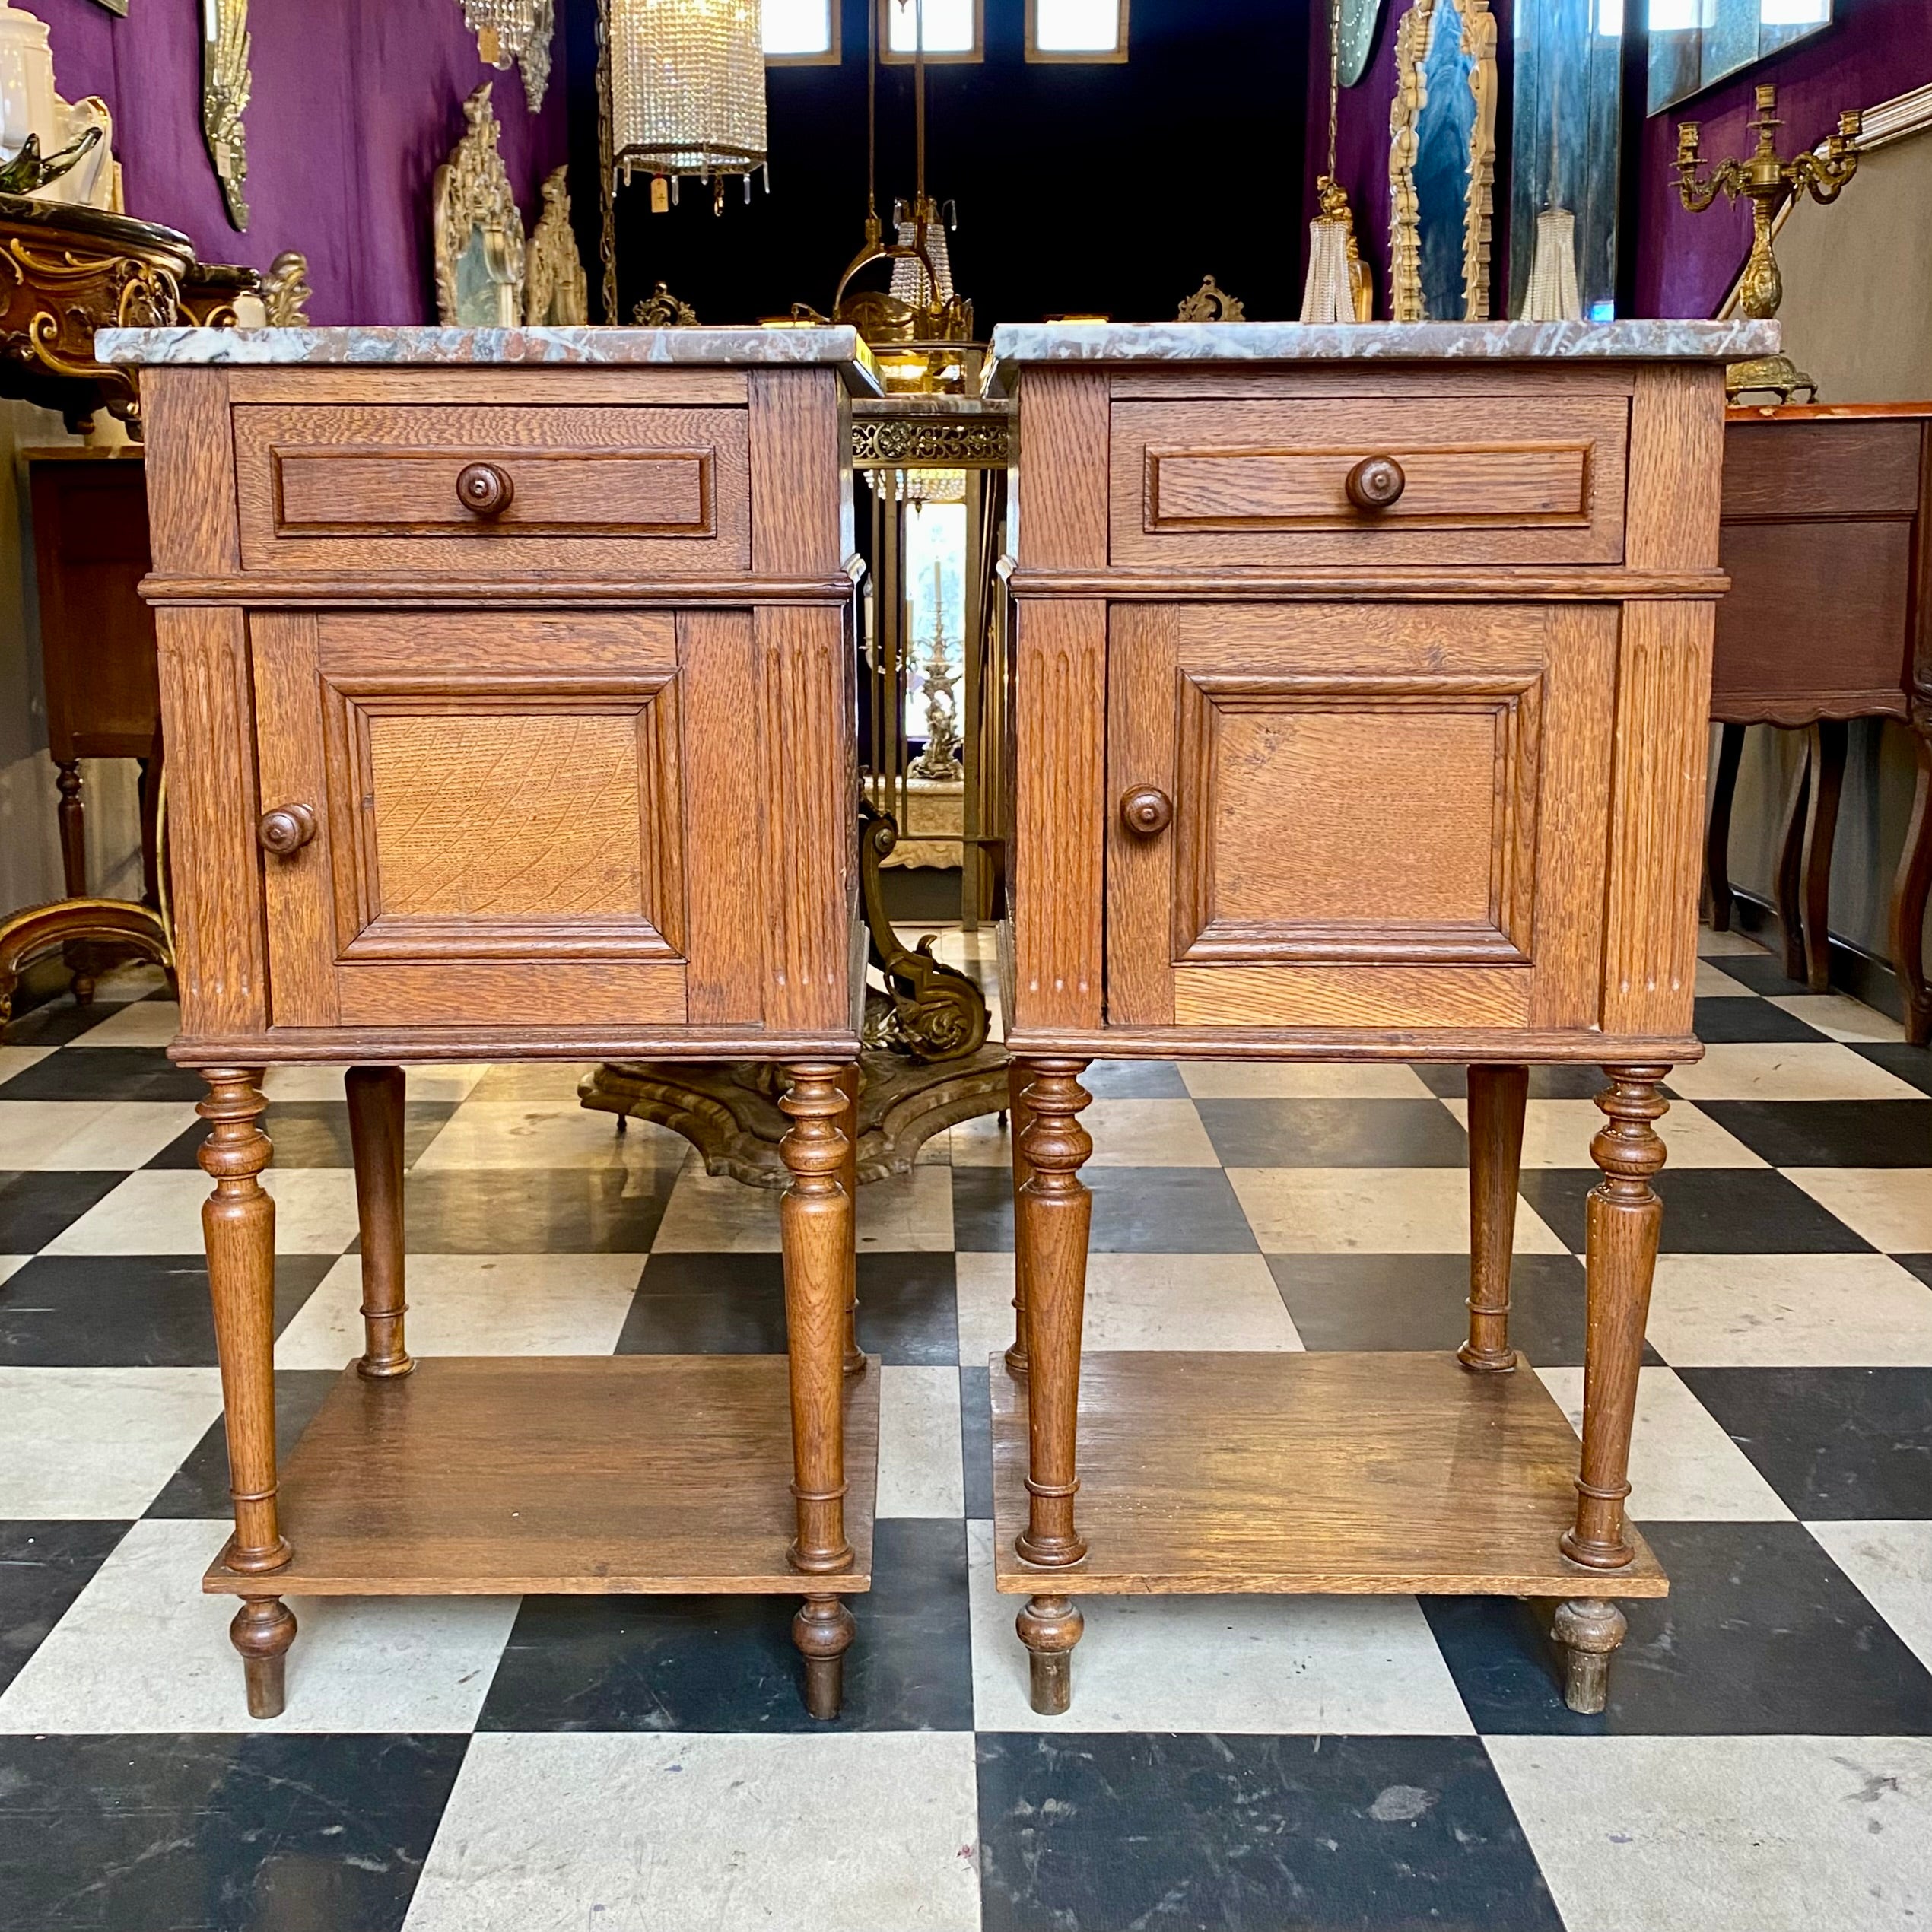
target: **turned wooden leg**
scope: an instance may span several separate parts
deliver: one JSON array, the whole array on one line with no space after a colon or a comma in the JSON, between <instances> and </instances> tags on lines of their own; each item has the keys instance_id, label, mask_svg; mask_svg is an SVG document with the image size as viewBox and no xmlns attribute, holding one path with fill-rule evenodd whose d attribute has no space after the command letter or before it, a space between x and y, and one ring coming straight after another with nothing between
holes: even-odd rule
<instances>
[{"instance_id":1,"label":"turned wooden leg","mask_svg":"<svg viewBox=\"0 0 1932 1932\"><path fill-rule=\"evenodd\" d=\"M1550 1633L1565 1655L1565 1702L1570 1709L1584 1715L1602 1713L1606 1704L1608 1671L1611 1655L1623 1642L1628 1628L1626 1617L1614 1603L1600 1599L1583 1598L1564 1602L1556 1608Z\"/></svg>"},{"instance_id":2,"label":"turned wooden leg","mask_svg":"<svg viewBox=\"0 0 1932 1932\"><path fill-rule=\"evenodd\" d=\"M1468 1069L1468 1121L1470 1165L1471 1260L1469 1338L1457 1352L1465 1367L1490 1372L1513 1371L1517 1359L1508 1340L1514 1232L1528 1085L1527 1065L1472 1066Z\"/></svg>"},{"instance_id":3,"label":"turned wooden leg","mask_svg":"<svg viewBox=\"0 0 1932 1932\"><path fill-rule=\"evenodd\" d=\"M846 1158L845 1138L838 1126L846 1106L837 1064L814 1063L787 1066L788 1088L780 1104L793 1123L780 1146L791 1180L780 1205L794 1457L796 1538L789 1553L793 1568L809 1575L847 1570L854 1559L844 1526L843 1392L848 1289L847 1263L853 1244L853 1203L840 1180Z\"/></svg>"},{"instance_id":4,"label":"turned wooden leg","mask_svg":"<svg viewBox=\"0 0 1932 1932\"><path fill-rule=\"evenodd\" d=\"M1030 1175L1015 1200L1016 1275L1025 1275L1029 1424L1029 1522L1015 1543L1021 1559L1042 1567L1066 1567L1083 1559L1087 1547L1075 1527L1077 1411L1084 1296L1092 1198L1078 1176L1093 1146L1078 1117L1091 1098L1078 1082L1088 1063L1081 1060L1041 1060L1030 1063L1025 1097L1031 1115L1022 1140Z\"/></svg>"},{"instance_id":5,"label":"turned wooden leg","mask_svg":"<svg viewBox=\"0 0 1932 1932\"><path fill-rule=\"evenodd\" d=\"M861 1071L856 1063L840 1069L839 1085L845 1101L838 1128L845 1141L845 1153L839 1179L853 1209L855 1236L847 1252L847 1306L844 1346L844 1370L847 1375L863 1374L867 1364L856 1336L857 1289L856 1261L856 1205L858 1185L856 1154L858 1136L857 1114Z\"/></svg>"},{"instance_id":6,"label":"turned wooden leg","mask_svg":"<svg viewBox=\"0 0 1932 1932\"><path fill-rule=\"evenodd\" d=\"M821 1721L837 1718L842 1706L844 1655L856 1635L856 1622L848 1607L839 1596L806 1597L793 1620L793 1641L806 1660L806 1702L809 1715Z\"/></svg>"},{"instance_id":7,"label":"turned wooden leg","mask_svg":"<svg viewBox=\"0 0 1932 1932\"><path fill-rule=\"evenodd\" d=\"M1025 1097L1031 1072L1018 1061L1012 1061L1008 1068L1009 1112L1010 1115L1012 1184L1015 1202L1031 1177L1032 1171L1023 1151L1023 1140L1033 1119ZM1026 1249L1016 1238L1015 1262L1015 1339L1006 1351L1004 1360L1009 1374L1022 1379L1028 1373L1027 1334Z\"/></svg>"},{"instance_id":8,"label":"turned wooden leg","mask_svg":"<svg viewBox=\"0 0 1932 1932\"><path fill-rule=\"evenodd\" d=\"M243 1662L247 1708L250 1717L265 1718L281 1715L285 1705L285 1657L297 1632L297 1619L279 1597L250 1597L243 1599L230 1624L230 1638Z\"/></svg>"},{"instance_id":9,"label":"turned wooden leg","mask_svg":"<svg viewBox=\"0 0 1932 1932\"><path fill-rule=\"evenodd\" d=\"M66 897L87 897L87 872L84 834L84 785L78 759L56 761L58 803L57 814Z\"/></svg>"},{"instance_id":10,"label":"turned wooden leg","mask_svg":"<svg viewBox=\"0 0 1932 1932\"><path fill-rule=\"evenodd\" d=\"M357 1365L360 1374L375 1380L408 1375L415 1365L405 1343L404 1144L405 1074L400 1067L354 1067L345 1076L358 1207L365 1352Z\"/></svg>"},{"instance_id":11,"label":"turned wooden leg","mask_svg":"<svg viewBox=\"0 0 1932 1932\"><path fill-rule=\"evenodd\" d=\"M1932 1044L1932 987L1928 987L1924 959L1924 933L1928 898L1932 896L1932 703L1915 709L1911 728L1918 767L1914 799L1892 895L1890 917L1891 950L1903 1000L1906 1041L1921 1047Z\"/></svg>"},{"instance_id":12,"label":"turned wooden leg","mask_svg":"<svg viewBox=\"0 0 1932 1932\"><path fill-rule=\"evenodd\" d=\"M1629 1492L1627 1466L1645 1327L1663 1210L1650 1181L1664 1164L1667 1150L1653 1125L1668 1109L1659 1086L1670 1069L1663 1065L1606 1067L1612 1083L1596 1102L1609 1120L1592 1142L1591 1156L1604 1177L1588 1196L1587 1207L1587 1304L1584 1427L1576 1520L1559 1539L1563 1555L1594 1570L1621 1568L1635 1555L1625 1533L1624 1504Z\"/></svg>"},{"instance_id":13,"label":"turned wooden leg","mask_svg":"<svg viewBox=\"0 0 1932 1932\"><path fill-rule=\"evenodd\" d=\"M1728 850L1736 789L1746 729L1741 723L1724 723L1720 726L1719 746L1706 839L1705 864L1713 930L1721 932L1730 930L1733 898L1728 870Z\"/></svg>"},{"instance_id":14,"label":"turned wooden leg","mask_svg":"<svg viewBox=\"0 0 1932 1932\"><path fill-rule=\"evenodd\" d=\"M1805 977L1803 900L1804 828L1807 820L1811 773L1810 742L1807 733L1786 796L1779 841L1779 856L1775 883L1775 899L1781 928L1783 972L1788 980L1802 981Z\"/></svg>"},{"instance_id":15,"label":"turned wooden leg","mask_svg":"<svg viewBox=\"0 0 1932 1932\"><path fill-rule=\"evenodd\" d=\"M1848 731L1844 720L1823 720L1810 727L1808 758L1811 773L1801 860L1801 886L1806 981L1812 992L1825 993L1829 987L1829 885L1833 845L1846 762Z\"/></svg>"},{"instance_id":16,"label":"turned wooden leg","mask_svg":"<svg viewBox=\"0 0 1932 1932\"><path fill-rule=\"evenodd\" d=\"M1073 1600L1064 1596L1037 1596L1030 1599L1016 1616L1015 1628L1029 1654L1031 1706L1042 1715L1066 1713L1070 1705L1072 1652L1084 1631L1084 1616Z\"/></svg>"}]
</instances>

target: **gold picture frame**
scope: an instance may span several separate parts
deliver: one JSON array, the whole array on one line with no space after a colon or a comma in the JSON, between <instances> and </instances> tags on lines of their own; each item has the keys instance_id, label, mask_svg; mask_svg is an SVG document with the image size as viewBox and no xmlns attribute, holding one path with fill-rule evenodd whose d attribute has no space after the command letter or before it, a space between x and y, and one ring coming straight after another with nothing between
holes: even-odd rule
<instances>
[{"instance_id":1,"label":"gold picture frame","mask_svg":"<svg viewBox=\"0 0 1932 1932\"><path fill-rule=\"evenodd\" d=\"M1453 12L1460 23L1459 52L1466 67L1473 108L1466 158L1467 181L1461 248L1461 316L1434 319L1479 321L1489 319L1497 105L1497 24L1487 0L1414 0L1397 27L1397 90L1390 110L1390 288L1392 319L1400 323L1428 319L1422 272L1423 235L1416 170L1429 97L1426 74L1438 17Z\"/></svg>"}]
</instances>

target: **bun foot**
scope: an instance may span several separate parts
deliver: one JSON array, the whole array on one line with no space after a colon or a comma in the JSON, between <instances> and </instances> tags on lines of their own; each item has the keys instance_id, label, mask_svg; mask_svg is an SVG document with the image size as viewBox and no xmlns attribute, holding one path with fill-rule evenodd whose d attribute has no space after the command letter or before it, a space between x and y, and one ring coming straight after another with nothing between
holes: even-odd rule
<instances>
[{"instance_id":1,"label":"bun foot","mask_svg":"<svg viewBox=\"0 0 1932 1932\"><path fill-rule=\"evenodd\" d=\"M297 1632L297 1620L279 1597L244 1599L231 1622L230 1636L243 1663L247 1708L250 1717L269 1719L282 1714L285 1706L285 1658Z\"/></svg>"},{"instance_id":2,"label":"bun foot","mask_svg":"<svg viewBox=\"0 0 1932 1932\"><path fill-rule=\"evenodd\" d=\"M1035 1597L1029 1600L1016 1616L1016 1630L1030 1657L1030 1702L1034 1711L1042 1714L1063 1714L1070 1708L1072 1653L1084 1631L1084 1615L1072 1599L1063 1597Z\"/></svg>"},{"instance_id":3,"label":"bun foot","mask_svg":"<svg viewBox=\"0 0 1932 1932\"><path fill-rule=\"evenodd\" d=\"M1565 1601L1555 1610L1551 1634L1565 1654L1565 1702L1569 1709L1582 1714L1600 1714L1606 1706L1608 1672L1611 1656L1625 1639L1628 1627L1626 1617L1615 1604L1605 1600L1586 1599Z\"/></svg>"},{"instance_id":4,"label":"bun foot","mask_svg":"<svg viewBox=\"0 0 1932 1932\"><path fill-rule=\"evenodd\" d=\"M856 1619L840 1597L807 1598L795 1616L793 1627L793 1641L805 1659L806 1708L812 1718L828 1721L837 1718L842 1708L844 1654L856 1637Z\"/></svg>"}]
</instances>

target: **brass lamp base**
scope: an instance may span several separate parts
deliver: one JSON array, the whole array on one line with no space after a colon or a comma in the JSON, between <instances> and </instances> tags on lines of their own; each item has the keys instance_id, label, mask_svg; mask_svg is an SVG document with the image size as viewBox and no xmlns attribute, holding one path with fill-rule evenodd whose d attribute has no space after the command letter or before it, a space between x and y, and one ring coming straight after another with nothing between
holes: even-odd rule
<instances>
[{"instance_id":1,"label":"brass lamp base","mask_svg":"<svg viewBox=\"0 0 1932 1932\"><path fill-rule=\"evenodd\" d=\"M1817 389L1814 380L1798 370L1790 357L1781 354L1729 364L1726 370L1727 397L1734 403L1748 393L1768 392L1775 394L1780 402L1790 402L1799 391L1803 391L1806 400L1815 400Z\"/></svg>"}]
</instances>

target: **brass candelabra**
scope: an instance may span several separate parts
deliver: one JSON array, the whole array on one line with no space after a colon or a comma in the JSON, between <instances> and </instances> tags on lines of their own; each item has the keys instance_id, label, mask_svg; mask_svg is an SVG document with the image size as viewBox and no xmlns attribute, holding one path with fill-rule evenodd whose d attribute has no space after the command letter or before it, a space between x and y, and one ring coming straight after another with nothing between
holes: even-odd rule
<instances>
[{"instance_id":1,"label":"brass candelabra","mask_svg":"<svg viewBox=\"0 0 1932 1932\"><path fill-rule=\"evenodd\" d=\"M1721 191L1732 202L1740 194L1751 199L1754 239L1740 288L1740 308L1749 319L1768 319L1776 316L1784 288L1772 244L1773 218L1787 199L1806 193L1821 205L1832 202L1857 169L1861 116L1855 110L1840 114L1838 130L1829 138L1823 152L1803 151L1786 160L1776 152L1775 87L1768 84L1756 87L1756 148L1747 157L1724 160L1707 177L1699 178L1699 128L1696 122L1680 123L1676 166L1681 199L1688 211L1700 212L1709 207ZM1782 354L1732 364L1727 369L1727 389L1733 400L1748 392L1772 392L1786 402L1800 390L1815 398L1816 385Z\"/></svg>"}]
</instances>

